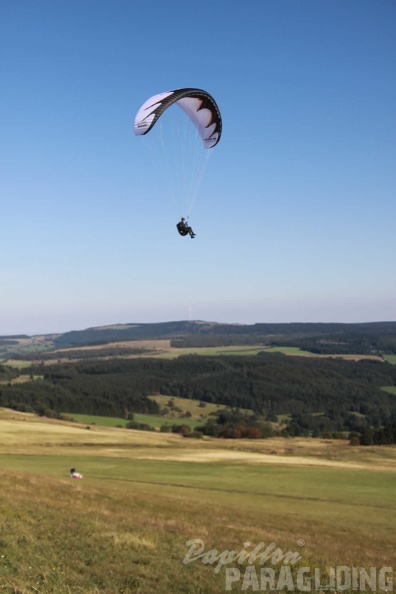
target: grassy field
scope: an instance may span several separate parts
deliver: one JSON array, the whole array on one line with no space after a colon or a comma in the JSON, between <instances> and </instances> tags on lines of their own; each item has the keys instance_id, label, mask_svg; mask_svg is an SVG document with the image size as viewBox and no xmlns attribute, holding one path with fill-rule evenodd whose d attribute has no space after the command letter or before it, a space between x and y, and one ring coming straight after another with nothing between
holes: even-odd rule
<instances>
[{"instance_id":1,"label":"grassy field","mask_svg":"<svg viewBox=\"0 0 396 594\"><path fill-rule=\"evenodd\" d=\"M1 361L3 364L20 369L24 369L31 366L33 362L26 360L9 359L3 358Z\"/></svg>"},{"instance_id":2,"label":"grassy field","mask_svg":"<svg viewBox=\"0 0 396 594\"><path fill-rule=\"evenodd\" d=\"M254 355L267 349L262 345L257 346L234 346L212 347L200 347L182 348L172 347L158 354L158 357L163 358L175 358L179 356L186 355L196 354L204 356L233 355L241 356L242 355L248 356L249 355Z\"/></svg>"},{"instance_id":3,"label":"grassy field","mask_svg":"<svg viewBox=\"0 0 396 594\"><path fill-rule=\"evenodd\" d=\"M233 440L188 440L176 435L137 431L52 421L0 408L0 592L14 594L31 592L69 594L81 593L216 594L225 591L225 567L216 574L213 556L183 564L190 539L202 539L206 552L212 549L242 551L245 542L249 551L262 542L288 552L298 553L301 559L290 568L294 576L299 566L325 569L340 565L369 568L395 565L396 497L396 448L355 448L342 441L305 439ZM241 579L233 584L232 592L241 592L245 564L232 563L241 570ZM72 465L85 476L82 480L74 480L67 476Z\"/></svg>"},{"instance_id":4,"label":"grassy field","mask_svg":"<svg viewBox=\"0 0 396 594\"><path fill-rule=\"evenodd\" d=\"M209 419L211 415L227 407L211 403L201 403L196 400L158 395L153 395L150 398L156 401L161 408L167 408L168 412L166 415L153 415L134 413L134 421L141 423L146 424L155 429L159 429L163 426L182 425L186 425L192 429L196 426L204 423ZM107 427L125 427L128 420L115 417L106 417L86 414L64 413L77 421L89 425L97 425Z\"/></svg>"},{"instance_id":5,"label":"grassy field","mask_svg":"<svg viewBox=\"0 0 396 594\"><path fill-rule=\"evenodd\" d=\"M233 355L238 356L254 356L261 352L277 352L292 356L303 356L320 358L333 357L338 357L348 360L370 359L383 360L383 358L375 355L319 355L293 347L268 347L264 345L258 345L211 347L198 347L182 348L172 347L169 340L140 340L109 343L105 345L101 345L67 348L54 351L56 358L43 361L45 365L53 364L59 362L67 362L78 361L78 355L79 351L92 352L92 357L99 357L102 351L106 350L106 358L112 358L111 351L114 350L115 357L119 357L123 350L125 351L124 358L138 358L145 357L167 359L173 359L185 355L195 354L205 356ZM6 354L3 354L2 363L22 369L31 365L33 361L23 360L7 359ZM396 363L396 355L386 355L385 359L392 363ZM130 354L129 349L143 349L140 354ZM41 362L40 353L38 351L36 363Z\"/></svg>"},{"instance_id":6,"label":"grassy field","mask_svg":"<svg viewBox=\"0 0 396 594\"><path fill-rule=\"evenodd\" d=\"M134 421L139 423L146 424L155 429L159 429L163 426L183 425L187 425L192 429L199 423L195 420L190 418L180 419L182 418L170 418L162 416L134 413ZM105 417L85 414L65 413L76 421L89 425L97 425L105 427L125 427L128 421L125 419L114 417Z\"/></svg>"},{"instance_id":7,"label":"grassy field","mask_svg":"<svg viewBox=\"0 0 396 594\"><path fill-rule=\"evenodd\" d=\"M169 402L173 401L173 408L180 409L185 413L189 412L193 418L198 420L202 419L206 419L210 416L227 407L223 405L211 403L201 402L197 400L177 397L175 396L153 395L149 397L156 401L161 408L168 408L172 413L172 407L170 407Z\"/></svg>"},{"instance_id":8,"label":"grassy field","mask_svg":"<svg viewBox=\"0 0 396 594\"><path fill-rule=\"evenodd\" d=\"M392 394L396 395L396 386L385 386L380 389L382 389L387 392L391 394Z\"/></svg>"},{"instance_id":9,"label":"grassy field","mask_svg":"<svg viewBox=\"0 0 396 594\"><path fill-rule=\"evenodd\" d=\"M0 381L0 385L3 384L7 384L11 385L23 383L34 380L43 379L43 376L35 375L24 375L22 374L14 378L8 380Z\"/></svg>"}]
</instances>

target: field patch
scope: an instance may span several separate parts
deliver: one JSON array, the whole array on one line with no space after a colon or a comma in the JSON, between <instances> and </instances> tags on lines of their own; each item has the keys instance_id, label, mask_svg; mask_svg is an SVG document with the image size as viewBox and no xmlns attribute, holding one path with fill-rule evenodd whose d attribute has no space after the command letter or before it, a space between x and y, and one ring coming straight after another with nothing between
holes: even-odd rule
<instances>
[{"instance_id":1,"label":"field patch","mask_svg":"<svg viewBox=\"0 0 396 594\"><path fill-rule=\"evenodd\" d=\"M385 386L381 388L381 389L391 394L396 395L396 386Z\"/></svg>"},{"instance_id":2,"label":"field patch","mask_svg":"<svg viewBox=\"0 0 396 594\"><path fill-rule=\"evenodd\" d=\"M214 416L222 410L227 409L225 405L204 402L192 399L171 396L157 395L153 395L149 397L156 402L161 408L165 408L170 412L166 415L172 418L176 418L180 414L190 414L192 418L198 421L206 420L210 417Z\"/></svg>"},{"instance_id":3,"label":"field patch","mask_svg":"<svg viewBox=\"0 0 396 594\"><path fill-rule=\"evenodd\" d=\"M134 421L148 425L154 429L158 430L164 426L172 427L174 425L185 425L192 429L199 425L203 425L210 419L215 418L216 414L228 408L224 405L202 402L192 399L169 396L157 395L153 395L149 397L159 405L160 409L168 411L165 414L157 415L138 413L133 413ZM128 419L75 413L64 413L80 423L109 427L125 427L128 422ZM253 411L242 409L241 412L250 413Z\"/></svg>"},{"instance_id":4,"label":"field patch","mask_svg":"<svg viewBox=\"0 0 396 594\"><path fill-rule=\"evenodd\" d=\"M396 365L396 355L384 355L385 360L392 364Z\"/></svg>"}]
</instances>

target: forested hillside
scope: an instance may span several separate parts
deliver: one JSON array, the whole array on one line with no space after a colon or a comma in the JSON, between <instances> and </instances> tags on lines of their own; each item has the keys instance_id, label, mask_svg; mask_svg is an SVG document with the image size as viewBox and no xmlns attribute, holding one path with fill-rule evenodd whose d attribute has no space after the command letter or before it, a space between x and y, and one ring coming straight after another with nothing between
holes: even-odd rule
<instances>
[{"instance_id":1,"label":"forested hillside","mask_svg":"<svg viewBox=\"0 0 396 594\"><path fill-rule=\"evenodd\" d=\"M178 321L162 323L142 324L123 324L112 326L90 328L83 330L66 332L62 334L37 336L14 336L0 337L0 356L7 358L28 358L32 361L40 355L49 357L61 349L100 346L123 342L125 355L125 343L129 343L130 352L139 353L139 346L134 349L133 341L169 340L172 347L178 348L252 345L275 346L293 346L317 354L341 354L388 355L396 354L396 322L380 322L353 324L327 323L306 323L270 324L262 323L250 325L228 324L199 321Z\"/></svg>"},{"instance_id":2,"label":"forested hillside","mask_svg":"<svg viewBox=\"0 0 396 594\"><path fill-rule=\"evenodd\" d=\"M253 357L222 357L186 356L171 360L139 359L84 362L35 367L29 371L33 374L41 374L44 379L18 384L0 386L0 406L31 407L36 410L51 409L57 411L123 416L128 412L147 412L158 413L158 405L147 396L157 393L219 403L235 408L251 409L255 414L267 420L274 421L281 415L290 415L290 427L301 427L317 433L329 430L359 430L367 426L380 426L396 413L396 396L380 389L384 386L396 386L396 367L384 362L305 358L264 353Z\"/></svg>"},{"instance_id":3,"label":"forested hillside","mask_svg":"<svg viewBox=\"0 0 396 594\"><path fill-rule=\"evenodd\" d=\"M100 344L118 341L169 338L174 346L205 346L239 344L291 344L304 348L323 348L330 352L337 352L337 347L342 347L345 352L356 352L369 354L374 351L383 350L389 353L396 353L396 322L381 322L354 324L324 323L307 323L271 324L261 323L250 325L226 324L198 321L181 321L152 324L132 324L67 332L55 338L54 348Z\"/></svg>"}]
</instances>

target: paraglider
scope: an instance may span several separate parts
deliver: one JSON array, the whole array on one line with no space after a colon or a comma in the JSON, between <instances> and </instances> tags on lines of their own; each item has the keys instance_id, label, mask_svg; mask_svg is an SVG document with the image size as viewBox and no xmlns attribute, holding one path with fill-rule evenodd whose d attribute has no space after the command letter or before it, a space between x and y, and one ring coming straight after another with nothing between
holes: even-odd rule
<instances>
[{"instance_id":1,"label":"paraglider","mask_svg":"<svg viewBox=\"0 0 396 594\"><path fill-rule=\"evenodd\" d=\"M222 119L217 103L209 93L201 89L193 88L182 88L154 95L144 102L137 112L134 123L134 131L136 136L144 136L152 131L159 120L159 126L156 150L158 154L158 161L163 161L166 181L173 183L170 192L175 200L179 202L179 210L188 220L204 171L209 151L217 145L221 137L222 131ZM195 235L183 216L176 226L180 235L185 236L189 234L192 239ZM169 109L174 105L178 106L185 113L176 121L176 125L171 124L168 134L165 126L167 122L171 122L170 112L175 115L175 110ZM165 134L162 127L164 121ZM166 111L166 117L162 117Z\"/></svg>"},{"instance_id":2,"label":"paraglider","mask_svg":"<svg viewBox=\"0 0 396 594\"><path fill-rule=\"evenodd\" d=\"M178 231L181 236L186 236L188 233L192 239L196 236L192 229L188 224L182 216L180 223L179 221L176 226Z\"/></svg>"}]
</instances>

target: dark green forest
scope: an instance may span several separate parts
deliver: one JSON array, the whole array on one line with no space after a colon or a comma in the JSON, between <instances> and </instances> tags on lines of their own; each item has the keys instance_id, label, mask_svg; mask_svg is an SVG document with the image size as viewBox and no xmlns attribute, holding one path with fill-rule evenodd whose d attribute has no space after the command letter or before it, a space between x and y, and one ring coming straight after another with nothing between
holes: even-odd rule
<instances>
[{"instance_id":1,"label":"dark green forest","mask_svg":"<svg viewBox=\"0 0 396 594\"><path fill-rule=\"evenodd\" d=\"M277 421L280 415L287 415L288 419L283 430L288 435L318 435L338 431L362 433L366 429L379 430L396 415L396 396L381 389L385 386L396 386L396 367L388 363L368 360L356 361L294 357L264 352L254 356L183 356L173 360L143 359L121 359L84 361L72 363L33 366L27 371L33 375L40 375L43 379L12 385L4 382L17 372L3 366L0 370L0 405L25 410L34 410L42 415L47 411L109 415L124 417L132 412L159 413L158 405L147 396L156 393L222 404L234 409L249 409L255 418L264 421Z\"/></svg>"}]
</instances>

